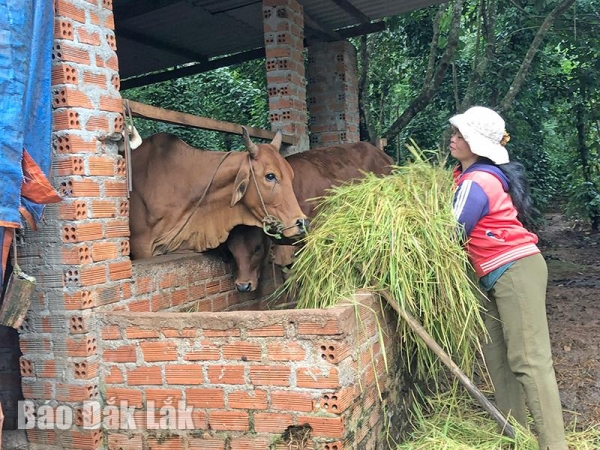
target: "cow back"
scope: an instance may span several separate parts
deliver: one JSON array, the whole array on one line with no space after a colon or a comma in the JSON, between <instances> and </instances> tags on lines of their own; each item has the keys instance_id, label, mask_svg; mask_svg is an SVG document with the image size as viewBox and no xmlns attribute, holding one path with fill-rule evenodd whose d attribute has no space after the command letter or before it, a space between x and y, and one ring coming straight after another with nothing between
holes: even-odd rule
<instances>
[{"instance_id":1,"label":"cow back","mask_svg":"<svg viewBox=\"0 0 600 450\"><path fill-rule=\"evenodd\" d=\"M309 200L324 196L328 190L354 179L361 179L366 171L379 175L386 175L390 173L393 160L386 153L367 142L356 142L321 148L317 148L289 156L287 160L294 170L293 190L304 213L311 219L314 215L314 209L318 202Z\"/></svg>"}]
</instances>

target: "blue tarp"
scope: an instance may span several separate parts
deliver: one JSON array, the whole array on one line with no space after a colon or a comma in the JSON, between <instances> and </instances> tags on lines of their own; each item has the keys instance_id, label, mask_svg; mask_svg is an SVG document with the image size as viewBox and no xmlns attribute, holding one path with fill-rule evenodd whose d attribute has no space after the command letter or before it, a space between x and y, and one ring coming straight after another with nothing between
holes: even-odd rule
<instances>
[{"instance_id":1,"label":"blue tarp","mask_svg":"<svg viewBox=\"0 0 600 450\"><path fill-rule=\"evenodd\" d=\"M38 222L41 218L43 206L21 199L21 187L23 176L21 165L24 147L47 177L50 169L51 145L51 59L53 39L53 2L48 0L0 0L0 192L0 223L20 225L19 205L24 205Z\"/></svg>"},{"instance_id":2,"label":"blue tarp","mask_svg":"<svg viewBox=\"0 0 600 450\"><path fill-rule=\"evenodd\" d=\"M22 163L25 148L45 176L49 175L51 159L51 70L54 15L53 0L0 0L0 244L6 243L4 237L9 242L14 228L19 228L22 223L19 207L24 207L37 223L41 220L44 206L21 196L21 191L24 179ZM7 248L0 245L0 288L4 278L4 267L7 256Z\"/></svg>"}]
</instances>

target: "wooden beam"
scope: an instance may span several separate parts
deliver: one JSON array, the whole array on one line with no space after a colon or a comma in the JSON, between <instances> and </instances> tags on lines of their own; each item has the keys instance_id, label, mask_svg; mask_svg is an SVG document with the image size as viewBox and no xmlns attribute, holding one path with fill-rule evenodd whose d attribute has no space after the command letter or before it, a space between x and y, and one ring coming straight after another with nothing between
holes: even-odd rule
<instances>
[{"instance_id":1,"label":"wooden beam","mask_svg":"<svg viewBox=\"0 0 600 450\"><path fill-rule=\"evenodd\" d=\"M127 79L121 81L121 90L125 90L138 87L189 76L213 70L221 67L225 67L247 61L265 57L265 48L257 49L207 61L203 63L188 65L178 68Z\"/></svg>"},{"instance_id":2,"label":"wooden beam","mask_svg":"<svg viewBox=\"0 0 600 450\"><path fill-rule=\"evenodd\" d=\"M240 135L242 134L241 126L238 124L197 116L191 114L169 110L153 106L130 100L127 100L133 117L135 117L179 125L183 125L188 127ZM251 137L267 140L271 140L275 137L276 133L268 130L246 126L248 132ZM283 134L283 143L291 145L295 145L297 140L295 136Z\"/></svg>"},{"instance_id":3,"label":"wooden beam","mask_svg":"<svg viewBox=\"0 0 600 450\"><path fill-rule=\"evenodd\" d=\"M357 19L362 23L368 23L372 20L361 11L353 5L350 1L346 0L332 0L336 5L349 14L353 17Z\"/></svg>"}]
</instances>

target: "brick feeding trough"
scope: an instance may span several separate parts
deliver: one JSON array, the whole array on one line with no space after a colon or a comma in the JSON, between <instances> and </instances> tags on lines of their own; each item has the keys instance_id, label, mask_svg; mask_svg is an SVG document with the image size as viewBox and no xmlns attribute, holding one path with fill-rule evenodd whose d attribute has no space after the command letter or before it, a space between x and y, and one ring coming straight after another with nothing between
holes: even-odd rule
<instances>
[{"instance_id":1,"label":"brick feeding trough","mask_svg":"<svg viewBox=\"0 0 600 450\"><path fill-rule=\"evenodd\" d=\"M231 265L217 254L171 255L133 262L129 256L129 207L125 161L116 148L124 122L111 0L56 0L52 76L53 116L53 162L50 180L63 196L63 202L46 207L45 219L37 231L25 230L18 261L25 272L37 278L37 289L25 322L18 331L0 326L0 402L5 415L5 429L18 428L19 400L25 400L35 410L33 427L26 427L30 449L259 450L311 449L316 450L381 449L406 426L403 403L407 394L398 362L394 319L381 311L379 300L366 293L356 293L364 308L348 304L325 310L267 310L264 298L274 290L277 274L267 269L260 292L240 294L234 288ZM294 0L264 0L265 35L268 94L273 125L308 142L302 40L302 7ZM311 143L322 146L334 139L358 139L357 127L347 127L343 120L357 116L355 55L350 44L341 42L317 46L309 59L311 118L321 117L311 125ZM333 80L318 77L332 70L342 74ZM72 412L72 424L58 413ZM51 420L41 421L44 412L52 411ZM380 336L376 323L386 331Z\"/></svg>"},{"instance_id":2,"label":"brick feeding trough","mask_svg":"<svg viewBox=\"0 0 600 450\"><path fill-rule=\"evenodd\" d=\"M187 267L189 278L198 279L196 273L218 274L218 265L206 270L211 263L200 257L158 257L167 260L133 265L133 278L143 283L144 291L133 302L156 302L198 312L145 312L112 310L96 315L96 326L101 332L101 344L98 349L102 367L99 380L105 402L116 404L125 402L135 408L134 423L143 430L107 430L108 448L136 449L143 448L227 449L288 449L305 438L305 448L329 450L356 448L384 448L386 424L383 406L394 409L402 387L395 373L386 373L383 351L384 346L391 365L394 361L393 344L389 338L381 345L376 322L383 323L388 337L394 330L386 327L392 322L382 316L380 305L369 293L357 293L355 299L365 306L357 309L351 304L324 310L261 310L261 298L238 303L226 300L237 295L217 293L195 300L185 290L204 290L214 277L191 286L181 268ZM153 414L153 424L147 424L148 408L176 407L181 402L193 409L190 422L195 429L161 429L162 414ZM220 281L222 287L232 281L226 274ZM191 298L186 302L173 301L175 298ZM379 392L386 398L382 403Z\"/></svg>"}]
</instances>

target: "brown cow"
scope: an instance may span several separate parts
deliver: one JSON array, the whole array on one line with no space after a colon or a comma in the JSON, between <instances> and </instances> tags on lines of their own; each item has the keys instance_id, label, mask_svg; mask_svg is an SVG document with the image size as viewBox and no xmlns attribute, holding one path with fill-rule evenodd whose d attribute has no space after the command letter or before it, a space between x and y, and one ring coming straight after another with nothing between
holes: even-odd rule
<instances>
[{"instance_id":1,"label":"brown cow","mask_svg":"<svg viewBox=\"0 0 600 450\"><path fill-rule=\"evenodd\" d=\"M390 173L393 160L381 150L366 142L357 142L322 148L294 154L286 158L292 167L296 176L293 181L293 188L302 210L309 218L313 218L318 202L317 198L326 194L326 190L350 180L362 178L365 172L371 172L378 175L385 175ZM241 226L233 228L227 241L227 246L234 259L235 265L235 283L238 291L253 291L257 288L262 268L269 253L270 242L259 228ZM274 245L272 251L272 260L274 264L284 267L291 265L296 247L285 245Z\"/></svg>"},{"instance_id":2,"label":"brown cow","mask_svg":"<svg viewBox=\"0 0 600 450\"><path fill-rule=\"evenodd\" d=\"M234 226L242 224L261 227L264 221L271 223L275 219L279 222L278 229L287 239L302 238L308 224L305 214L301 211L292 189L293 169L279 153L282 135L279 131L270 144L255 144L251 142L246 129L242 127L247 152L226 152L204 151L193 148L172 134L160 133L144 140L141 146L132 153L132 174L133 188L130 199L131 255L136 258L144 258L184 250L200 252L217 247L226 240L230 231Z\"/></svg>"}]
</instances>

